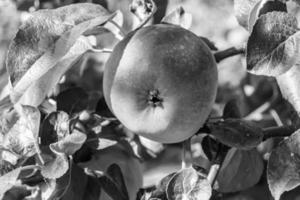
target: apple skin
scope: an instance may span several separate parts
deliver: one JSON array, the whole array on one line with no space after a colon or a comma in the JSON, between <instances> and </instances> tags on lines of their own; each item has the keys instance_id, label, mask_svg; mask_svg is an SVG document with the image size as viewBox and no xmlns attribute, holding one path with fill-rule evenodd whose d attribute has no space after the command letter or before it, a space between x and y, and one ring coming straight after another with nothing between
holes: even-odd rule
<instances>
[{"instance_id":1,"label":"apple skin","mask_svg":"<svg viewBox=\"0 0 300 200\"><path fill-rule=\"evenodd\" d=\"M171 143L180 142L192 136L202 127L210 112L216 96L217 86L217 71L216 62L208 46L197 36L193 33L176 25L166 24L159 24L145 27L130 33L121 41L116 45L112 53L105 66L103 81L103 86L104 96L108 106L123 125L133 132L155 141L163 143Z\"/></svg>"}]
</instances>

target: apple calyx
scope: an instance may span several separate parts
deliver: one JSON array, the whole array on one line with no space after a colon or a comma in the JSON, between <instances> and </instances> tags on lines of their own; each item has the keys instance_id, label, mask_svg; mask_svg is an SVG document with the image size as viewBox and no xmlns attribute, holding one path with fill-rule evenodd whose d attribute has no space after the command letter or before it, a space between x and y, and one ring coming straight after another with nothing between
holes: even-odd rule
<instances>
[{"instance_id":1,"label":"apple calyx","mask_svg":"<svg viewBox=\"0 0 300 200\"><path fill-rule=\"evenodd\" d=\"M160 97L159 92L157 89L153 89L155 90L151 90L149 91L148 100L148 104L152 106L153 107L163 106L162 105L163 99Z\"/></svg>"}]
</instances>

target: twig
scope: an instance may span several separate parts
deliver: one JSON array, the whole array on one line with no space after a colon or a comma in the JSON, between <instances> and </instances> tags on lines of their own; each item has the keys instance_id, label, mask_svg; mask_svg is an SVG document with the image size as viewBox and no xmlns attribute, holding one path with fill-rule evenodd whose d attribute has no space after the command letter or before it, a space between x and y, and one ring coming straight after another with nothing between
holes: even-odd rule
<instances>
[{"instance_id":1,"label":"twig","mask_svg":"<svg viewBox=\"0 0 300 200\"><path fill-rule=\"evenodd\" d=\"M263 113L268 110L271 106L272 104L268 101L266 102L250 113L245 117L243 118L246 120L260 120L261 117L262 119L262 113Z\"/></svg>"},{"instance_id":2,"label":"twig","mask_svg":"<svg viewBox=\"0 0 300 200\"><path fill-rule=\"evenodd\" d=\"M114 50L105 48L101 49L96 49L94 48L90 50L94 53L112 53L112 51Z\"/></svg>"},{"instance_id":3,"label":"twig","mask_svg":"<svg viewBox=\"0 0 300 200\"><path fill-rule=\"evenodd\" d=\"M230 148L220 143L219 142L219 146L217 154L214 160L214 163L211 167L208 174L207 179L213 188L215 182L222 166L223 162L224 161L228 151L229 151Z\"/></svg>"},{"instance_id":4,"label":"twig","mask_svg":"<svg viewBox=\"0 0 300 200\"><path fill-rule=\"evenodd\" d=\"M218 63L224 59L229 57L241 54L244 54L245 52L245 48L240 48L232 47L225 50L221 51L219 51L214 54L216 62Z\"/></svg>"},{"instance_id":5,"label":"twig","mask_svg":"<svg viewBox=\"0 0 300 200\"><path fill-rule=\"evenodd\" d=\"M264 135L263 140L264 140L275 137L286 137L291 135L298 129L294 126L293 125L289 126L284 126L274 127L270 127L263 129L263 133Z\"/></svg>"},{"instance_id":6,"label":"twig","mask_svg":"<svg viewBox=\"0 0 300 200\"><path fill-rule=\"evenodd\" d=\"M29 170L39 170L42 168L40 166L36 165L28 165L26 166L22 166L21 169L22 171Z\"/></svg>"}]
</instances>

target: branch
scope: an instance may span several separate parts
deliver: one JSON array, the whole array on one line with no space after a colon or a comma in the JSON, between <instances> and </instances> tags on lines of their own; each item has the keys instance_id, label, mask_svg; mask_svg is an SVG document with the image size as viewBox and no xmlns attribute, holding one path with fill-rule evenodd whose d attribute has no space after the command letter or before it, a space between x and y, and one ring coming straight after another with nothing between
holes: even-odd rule
<instances>
[{"instance_id":1,"label":"branch","mask_svg":"<svg viewBox=\"0 0 300 200\"><path fill-rule=\"evenodd\" d=\"M264 135L263 140L264 140L275 137L287 137L293 134L297 129L296 127L291 125L292 126L284 126L274 127L270 127L263 129L263 133Z\"/></svg>"},{"instance_id":2,"label":"branch","mask_svg":"<svg viewBox=\"0 0 300 200\"><path fill-rule=\"evenodd\" d=\"M245 52L245 48L238 48L233 47L229 48L225 50L216 52L214 55L216 62L218 63L224 59L229 57L241 54L244 54Z\"/></svg>"}]
</instances>

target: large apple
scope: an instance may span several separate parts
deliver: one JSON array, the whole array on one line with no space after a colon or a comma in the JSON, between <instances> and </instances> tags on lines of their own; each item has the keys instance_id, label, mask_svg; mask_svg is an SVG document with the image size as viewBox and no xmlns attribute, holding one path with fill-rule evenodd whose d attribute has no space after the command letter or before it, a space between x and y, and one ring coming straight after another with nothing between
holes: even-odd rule
<instances>
[{"instance_id":1,"label":"large apple","mask_svg":"<svg viewBox=\"0 0 300 200\"><path fill-rule=\"evenodd\" d=\"M217 87L217 69L215 60L208 46L197 36L191 32L178 26L169 24L159 24L142 28L136 31L130 33L120 42L115 47L105 66L103 85L105 99L110 109L116 116L127 128L135 133L156 141L164 143L173 143L182 141L195 134L198 129L202 127L210 112L215 99Z\"/></svg>"}]
</instances>

